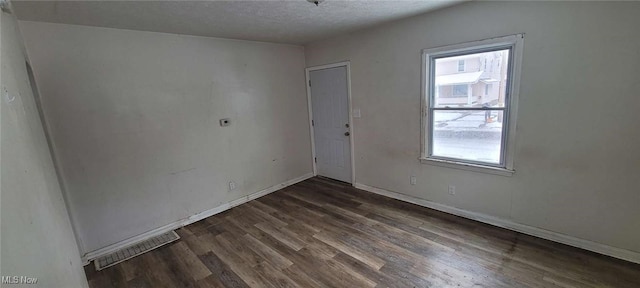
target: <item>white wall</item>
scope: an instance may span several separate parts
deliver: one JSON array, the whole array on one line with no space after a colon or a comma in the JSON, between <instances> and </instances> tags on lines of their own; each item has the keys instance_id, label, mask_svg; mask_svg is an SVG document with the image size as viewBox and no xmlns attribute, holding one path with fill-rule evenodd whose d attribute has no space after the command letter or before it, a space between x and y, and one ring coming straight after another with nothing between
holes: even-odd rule
<instances>
[{"instance_id":1,"label":"white wall","mask_svg":"<svg viewBox=\"0 0 640 288\"><path fill-rule=\"evenodd\" d=\"M1 246L1 263L0 275L34 277L38 279L37 284L28 287L88 287L67 211L57 178L29 81L25 64L26 58L23 52L22 40L17 30L17 22L13 15L1 12L1 80L2 94L0 99L1 113L1 202L0 206ZM4 89L10 94L9 98L5 97Z\"/></svg>"},{"instance_id":2,"label":"white wall","mask_svg":"<svg viewBox=\"0 0 640 288\"><path fill-rule=\"evenodd\" d=\"M362 117L355 119L356 182L459 208L631 251L640 252L640 113L639 81L640 69L640 3L520 2L479 2L475 1L305 46L307 67L347 60L351 61L353 106L361 109ZM477 40L525 32L515 159L516 175L507 177L420 164L420 64L421 49ZM454 197L447 193L447 185L455 185L457 193ZM418 175L418 185L410 186L409 175Z\"/></svg>"},{"instance_id":3,"label":"white wall","mask_svg":"<svg viewBox=\"0 0 640 288\"><path fill-rule=\"evenodd\" d=\"M253 193L312 172L307 105L304 82L304 49L300 46L284 45L104 28L20 21L20 25L42 97L43 108L48 121L67 190L71 213L85 252L93 251ZM231 127L220 127L218 120L231 117ZM228 192L228 181L236 181L238 190Z\"/></svg>"}]
</instances>

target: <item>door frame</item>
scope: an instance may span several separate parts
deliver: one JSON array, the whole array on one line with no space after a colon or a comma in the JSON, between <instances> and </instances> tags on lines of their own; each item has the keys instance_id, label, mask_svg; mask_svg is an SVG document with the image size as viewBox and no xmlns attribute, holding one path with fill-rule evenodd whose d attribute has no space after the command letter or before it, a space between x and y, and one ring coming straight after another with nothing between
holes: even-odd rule
<instances>
[{"instance_id":1,"label":"door frame","mask_svg":"<svg viewBox=\"0 0 640 288\"><path fill-rule=\"evenodd\" d=\"M317 166L315 160L316 154L314 132L314 126L312 125L313 115L311 95L310 78L310 72L320 70L341 67L346 67L347 79L348 110L348 115L350 138L351 184L353 187L356 183L355 174L355 167L354 130L352 110L352 97L351 88L350 65L350 60L341 62L309 67L305 68L305 75L308 106L309 120L310 136L311 140L312 156L311 160L313 165L313 172L314 176L317 176Z\"/></svg>"}]
</instances>

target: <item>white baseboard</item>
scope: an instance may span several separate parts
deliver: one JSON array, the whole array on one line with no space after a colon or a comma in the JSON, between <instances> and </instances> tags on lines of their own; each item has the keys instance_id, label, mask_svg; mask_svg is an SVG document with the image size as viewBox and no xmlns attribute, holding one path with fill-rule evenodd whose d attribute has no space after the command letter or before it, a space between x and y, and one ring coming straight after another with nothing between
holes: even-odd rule
<instances>
[{"instance_id":1,"label":"white baseboard","mask_svg":"<svg viewBox=\"0 0 640 288\"><path fill-rule=\"evenodd\" d=\"M239 205L266 195L310 178L314 176L312 172L304 175L284 182L259 191L213 208L174 222L143 233L138 235L102 248L85 253L82 259L84 265L88 265L90 261L100 257L114 252L125 247L132 245L150 238L179 228L201 220L222 212Z\"/></svg>"},{"instance_id":2,"label":"white baseboard","mask_svg":"<svg viewBox=\"0 0 640 288\"><path fill-rule=\"evenodd\" d=\"M543 229L514 222L509 220L480 213L465 210L433 202L407 195L358 183L357 182L354 187L370 192L403 201L440 211L473 220L541 238L591 251L624 260L640 264L640 253L610 246L582 239Z\"/></svg>"}]
</instances>

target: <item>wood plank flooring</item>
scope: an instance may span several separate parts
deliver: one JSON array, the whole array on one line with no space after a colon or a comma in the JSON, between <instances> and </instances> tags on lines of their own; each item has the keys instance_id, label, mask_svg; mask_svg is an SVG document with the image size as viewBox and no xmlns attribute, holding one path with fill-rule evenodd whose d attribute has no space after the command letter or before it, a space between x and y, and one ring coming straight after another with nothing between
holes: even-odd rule
<instances>
[{"instance_id":1,"label":"wood plank flooring","mask_svg":"<svg viewBox=\"0 0 640 288\"><path fill-rule=\"evenodd\" d=\"M640 265L635 264L480 223L359 190L335 181L319 178L313 178L179 229L181 240L98 272L90 265L85 268L90 287L382 287L640 287Z\"/></svg>"}]
</instances>

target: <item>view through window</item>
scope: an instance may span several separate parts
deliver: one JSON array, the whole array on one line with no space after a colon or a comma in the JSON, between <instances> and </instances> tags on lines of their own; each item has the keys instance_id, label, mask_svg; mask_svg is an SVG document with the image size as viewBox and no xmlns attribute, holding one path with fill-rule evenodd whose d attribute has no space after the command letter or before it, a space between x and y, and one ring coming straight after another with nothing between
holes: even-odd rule
<instances>
[{"instance_id":1,"label":"view through window","mask_svg":"<svg viewBox=\"0 0 640 288\"><path fill-rule=\"evenodd\" d=\"M504 160L505 129L507 120L505 116L507 112L507 91L509 79L509 64L511 48L502 48L478 52L466 53L462 52L451 56L429 58L431 71L428 88L431 92L431 98L428 105L430 139L429 148L429 157L459 160L464 160L497 166L503 166ZM464 63L464 69L460 69L460 63Z\"/></svg>"}]
</instances>

